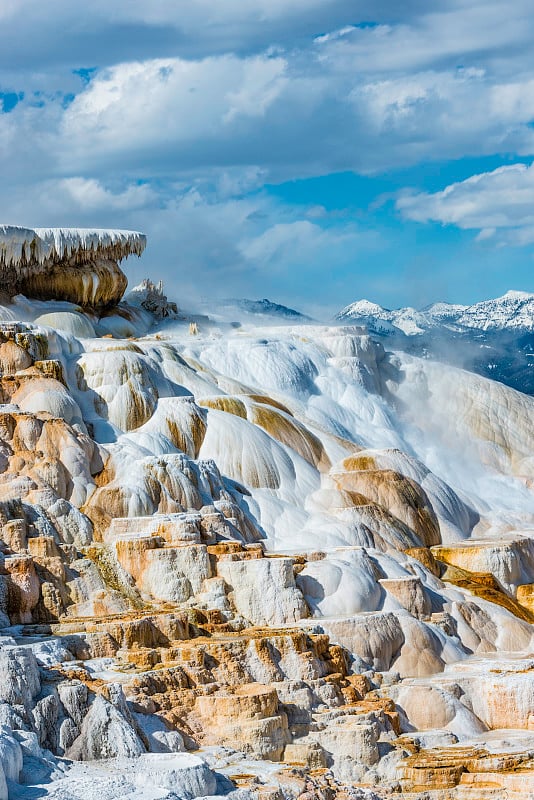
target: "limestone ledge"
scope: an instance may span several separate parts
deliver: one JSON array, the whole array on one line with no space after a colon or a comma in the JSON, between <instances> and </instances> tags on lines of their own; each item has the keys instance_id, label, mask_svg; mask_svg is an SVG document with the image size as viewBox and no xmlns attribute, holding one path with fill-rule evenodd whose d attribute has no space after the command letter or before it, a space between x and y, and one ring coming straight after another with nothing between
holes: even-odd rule
<instances>
[{"instance_id":1,"label":"limestone ledge","mask_svg":"<svg viewBox=\"0 0 534 800\"><path fill-rule=\"evenodd\" d=\"M117 262L133 253L140 256L146 245L146 237L138 232L106 230L63 229L31 229L2 225L0 229L0 275L2 279L2 291L10 296L20 294L43 300L64 300L86 307L101 308L118 304L125 291L128 281Z\"/></svg>"}]
</instances>

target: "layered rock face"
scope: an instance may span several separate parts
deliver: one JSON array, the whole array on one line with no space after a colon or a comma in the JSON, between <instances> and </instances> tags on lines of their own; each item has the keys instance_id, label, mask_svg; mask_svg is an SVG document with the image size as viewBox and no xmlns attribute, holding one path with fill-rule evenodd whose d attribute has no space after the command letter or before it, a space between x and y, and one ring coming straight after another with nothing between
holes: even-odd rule
<instances>
[{"instance_id":1,"label":"layered rock face","mask_svg":"<svg viewBox=\"0 0 534 800\"><path fill-rule=\"evenodd\" d=\"M373 798L397 795L420 800L527 796L534 791L534 716L532 498L534 400L452 368L447 381L461 384L454 402L444 403L452 391L436 365L386 352L360 329L313 326L256 329L181 317L154 284L141 286L126 303L98 311L93 285L82 268L68 291L84 284L75 306L18 298L4 309L0 332L0 796L182 798L225 796L238 800ZM31 278L36 296L48 268L53 287L54 263ZM41 264L37 241L28 252L24 233L23 256ZM101 252L107 233L94 240L94 259L108 258ZM64 299L67 277L53 299ZM100 276L101 297L111 297Z\"/></svg>"},{"instance_id":2,"label":"layered rock face","mask_svg":"<svg viewBox=\"0 0 534 800\"><path fill-rule=\"evenodd\" d=\"M102 308L116 305L123 297L127 284L127 278L116 263L133 253L140 256L146 245L146 238L141 233L126 231L107 231L76 229L27 229L5 225L0 227L0 274L2 278L2 291L10 296L20 294L44 300L64 300L88 308Z\"/></svg>"},{"instance_id":3,"label":"layered rock face","mask_svg":"<svg viewBox=\"0 0 534 800\"><path fill-rule=\"evenodd\" d=\"M16 283L14 288L18 293L44 300L56 299L72 302L86 308L91 307L101 308L116 305L122 298L127 286L127 278L115 261L101 257L95 257L80 264L75 260L70 263L61 263L51 266L45 273L32 273Z\"/></svg>"}]
</instances>

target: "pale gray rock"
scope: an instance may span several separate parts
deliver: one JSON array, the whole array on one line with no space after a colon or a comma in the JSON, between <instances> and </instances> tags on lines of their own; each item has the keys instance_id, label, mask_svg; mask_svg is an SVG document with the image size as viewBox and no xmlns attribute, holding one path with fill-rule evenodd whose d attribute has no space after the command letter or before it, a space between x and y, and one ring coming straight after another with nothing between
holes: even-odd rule
<instances>
[{"instance_id":1,"label":"pale gray rock","mask_svg":"<svg viewBox=\"0 0 534 800\"><path fill-rule=\"evenodd\" d=\"M334 772L337 778L343 781L360 781L368 769L379 762L380 756L378 741L381 732L378 724L370 722L366 723L347 715L336 720L322 731L313 734L313 738L317 740L331 758Z\"/></svg>"},{"instance_id":2,"label":"pale gray rock","mask_svg":"<svg viewBox=\"0 0 534 800\"><path fill-rule=\"evenodd\" d=\"M134 713L133 716L137 727L142 733L148 744L150 753L168 753L183 752L185 748L184 742L180 732L169 730L162 719L156 715L152 714L148 714Z\"/></svg>"},{"instance_id":3,"label":"pale gray rock","mask_svg":"<svg viewBox=\"0 0 534 800\"><path fill-rule=\"evenodd\" d=\"M82 724L80 734L66 753L70 759L86 761L121 756L133 757L145 753L145 748L136 732L117 709L99 694L94 700Z\"/></svg>"},{"instance_id":4,"label":"pale gray rock","mask_svg":"<svg viewBox=\"0 0 534 800\"><path fill-rule=\"evenodd\" d=\"M70 718L65 718L60 724L58 738L58 753L63 754L69 749L80 734L80 730Z\"/></svg>"},{"instance_id":5,"label":"pale gray rock","mask_svg":"<svg viewBox=\"0 0 534 800\"><path fill-rule=\"evenodd\" d=\"M460 738L480 734L486 729L485 724L466 705L464 700L458 698L450 689L454 690L454 686L448 687L402 683L394 687L389 687L387 693L395 702L399 708L404 729L413 731L438 730L442 731L446 729Z\"/></svg>"},{"instance_id":6,"label":"pale gray rock","mask_svg":"<svg viewBox=\"0 0 534 800\"><path fill-rule=\"evenodd\" d=\"M59 637L34 643L30 646L33 652L39 665L48 667L73 660L73 656L63 640Z\"/></svg>"},{"instance_id":7,"label":"pale gray rock","mask_svg":"<svg viewBox=\"0 0 534 800\"><path fill-rule=\"evenodd\" d=\"M23 757L21 748L19 743L12 735L10 730L6 728L0 728L0 763L4 774L7 779L18 783L20 773L23 765Z\"/></svg>"},{"instance_id":8,"label":"pale gray rock","mask_svg":"<svg viewBox=\"0 0 534 800\"><path fill-rule=\"evenodd\" d=\"M24 647L16 647L11 649L0 649L0 700L11 705L22 705L29 707L33 699L40 692L40 683L39 668L34 654L31 649Z\"/></svg>"},{"instance_id":9,"label":"pale gray rock","mask_svg":"<svg viewBox=\"0 0 534 800\"><path fill-rule=\"evenodd\" d=\"M39 744L38 738L36 733L32 731L18 730L13 731L13 736L20 745L23 755L23 759L29 757L40 758L43 753Z\"/></svg>"},{"instance_id":10,"label":"pale gray rock","mask_svg":"<svg viewBox=\"0 0 534 800\"><path fill-rule=\"evenodd\" d=\"M113 705L132 727L135 727L135 721L129 707L121 684L117 683L109 683L106 688L107 690L107 697L110 703Z\"/></svg>"},{"instance_id":11,"label":"pale gray rock","mask_svg":"<svg viewBox=\"0 0 534 800\"><path fill-rule=\"evenodd\" d=\"M432 606L430 598L423 585L419 577L412 576L404 577L400 578L381 579L379 582L384 589L403 607L413 615L419 618L424 618L429 616L432 610Z\"/></svg>"},{"instance_id":12,"label":"pale gray rock","mask_svg":"<svg viewBox=\"0 0 534 800\"><path fill-rule=\"evenodd\" d=\"M24 729L25 725L22 718L13 707L6 703L0 703L0 727L6 727L12 730L19 730Z\"/></svg>"},{"instance_id":13,"label":"pale gray rock","mask_svg":"<svg viewBox=\"0 0 534 800\"><path fill-rule=\"evenodd\" d=\"M78 547L82 547L90 544L93 537L93 527L91 521L69 501L60 498L51 506L47 510L48 515L52 520L63 542L68 544L73 543Z\"/></svg>"},{"instance_id":14,"label":"pale gray rock","mask_svg":"<svg viewBox=\"0 0 534 800\"><path fill-rule=\"evenodd\" d=\"M226 594L226 585L223 577L214 577L204 580L203 584L202 591L196 595L196 600L199 604L203 604L207 608L213 609L218 608L223 614L229 614L232 610Z\"/></svg>"},{"instance_id":15,"label":"pale gray rock","mask_svg":"<svg viewBox=\"0 0 534 800\"><path fill-rule=\"evenodd\" d=\"M350 617L345 619L321 621L321 628L330 635L332 641L344 646L352 653L377 670L383 671L390 669L405 640L402 628L395 614L388 612L377 612Z\"/></svg>"},{"instance_id":16,"label":"pale gray rock","mask_svg":"<svg viewBox=\"0 0 534 800\"><path fill-rule=\"evenodd\" d=\"M146 557L149 565L143 576L143 587L158 599L178 602L188 599L191 595L199 592L205 579L211 577L211 568L208 554L204 545L192 545L184 547L170 547L146 551Z\"/></svg>"},{"instance_id":17,"label":"pale gray rock","mask_svg":"<svg viewBox=\"0 0 534 800\"><path fill-rule=\"evenodd\" d=\"M32 711L32 715L35 729L38 735L40 744L44 745L53 750L57 745L58 733L59 700L55 691L38 700Z\"/></svg>"},{"instance_id":18,"label":"pale gray rock","mask_svg":"<svg viewBox=\"0 0 534 800\"><path fill-rule=\"evenodd\" d=\"M0 629L9 626L10 622L9 617L7 612L8 608L8 578L4 575L0 575Z\"/></svg>"},{"instance_id":19,"label":"pale gray rock","mask_svg":"<svg viewBox=\"0 0 534 800\"><path fill-rule=\"evenodd\" d=\"M278 625L295 622L310 615L301 591L295 585L292 558L282 558L270 559L264 558L239 561L219 561L217 568L218 574L223 577L233 592L233 599L238 613L255 625Z\"/></svg>"},{"instance_id":20,"label":"pale gray rock","mask_svg":"<svg viewBox=\"0 0 534 800\"><path fill-rule=\"evenodd\" d=\"M201 758L191 754L179 753L181 754L163 755L144 754L136 761L136 765L134 781L137 786L152 788L156 786L163 789L173 789L182 800L191 800L212 795L216 792L217 784L215 775Z\"/></svg>"},{"instance_id":21,"label":"pale gray rock","mask_svg":"<svg viewBox=\"0 0 534 800\"><path fill-rule=\"evenodd\" d=\"M81 725L85 716L87 711L88 695L88 689L81 681L74 680L70 681L65 681L60 683L57 688L59 698L63 707L68 715L77 726Z\"/></svg>"}]
</instances>

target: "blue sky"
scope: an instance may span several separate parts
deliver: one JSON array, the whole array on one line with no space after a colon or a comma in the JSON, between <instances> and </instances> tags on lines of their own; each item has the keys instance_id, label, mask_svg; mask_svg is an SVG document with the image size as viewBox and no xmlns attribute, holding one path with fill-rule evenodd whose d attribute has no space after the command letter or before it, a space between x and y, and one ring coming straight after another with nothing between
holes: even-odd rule
<instances>
[{"instance_id":1,"label":"blue sky","mask_svg":"<svg viewBox=\"0 0 534 800\"><path fill-rule=\"evenodd\" d=\"M529 0L515 0L513 11L502 0L407 0L403 3L372 0L96 0L82 8L69 0L4 0L0 5L0 219L5 223L38 226L120 227L144 230L150 241L143 259L125 264L132 284L144 277L163 278L170 294L182 302L231 296L268 297L324 317L362 296L387 306L424 305L438 299L467 303L502 294L510 288L534 291L534 62L531 54L534 14Z\"/></svg>"}]
</instances>

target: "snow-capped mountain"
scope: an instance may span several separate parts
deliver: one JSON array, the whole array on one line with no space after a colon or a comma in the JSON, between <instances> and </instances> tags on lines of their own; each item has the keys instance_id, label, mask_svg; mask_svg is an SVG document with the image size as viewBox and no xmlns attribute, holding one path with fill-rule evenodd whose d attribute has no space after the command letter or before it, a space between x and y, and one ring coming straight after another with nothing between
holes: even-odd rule
<instances>
[{"instance_id":1,"label":"snow-capped mountain","mask_svg":"<svg viewBox=\"0 0 534 800\"><path fill-rule=\"evenodd\" d=\"M534 331L534 294L518 291L509 291L503 296L493 300L483 301L468 307L456 318L456 324L486 330L499 330L510 329L530 331Z\"/></svg>"},{"instance_id":2,"label":"snow-capped mountain","mask_svg":"<svg viewBox=\"0 0 534 800\"><path fill-rule=\"evenodd\" d=\"M372 334L388 338L390 346L415 354L446 361L502 382L528 394L534 394L534 294L517 291L509 291L501 297L477 303L471 306L438 302L419 310L410 307L390 310L367 300L360 300L344 308L337 316L338 320L364 326Z\"/></svg>"},{"instance_id":3,"label":"snow-capped mountain","mask_svg":"<svg viewBox=\"0 0 534 800\"><path fill-rule=\"evenodd\" d=\"M469 306L458 304L452 304L444 302L436 302L424 308L421 313L427 315L433 319L441 321L448 320L454 320L464 313Z\"/></svg>"},{"instance_id":4,"label":"snow-capped mountain","mask_svg":"<svg viewBox=\"0 0 534 800\"><path fill-rule=\"evenodd\" d=\"M337 319L365 324L368 329L381 334L401 332L408 336L420 334L437 326L446 326L454 330L465 328L474 328L482 330L502 330L509 329L525 331L534 331L534 294L518 291L509 291L502 297L477 303L469 306L437 302L419 311L410 307L390 310L367 300L361 300L347 306L337 315Z\"/></svg>"},{"instance_id":5,"label":"snow-capped mountain","mask_svg":"<svg viewBox=\"0 0 534 800\"><path fill-rule=\"evenodd\" d=\"M396 310L390 310L370 301L363 299L352 304L343 309L336 317L341 320L362 323L371 331L381 334L393 334L401 331L407 335L413 335L421 333L428 327L428 321L425 313L409 307Z\"/></svg>"}]
</instances>

